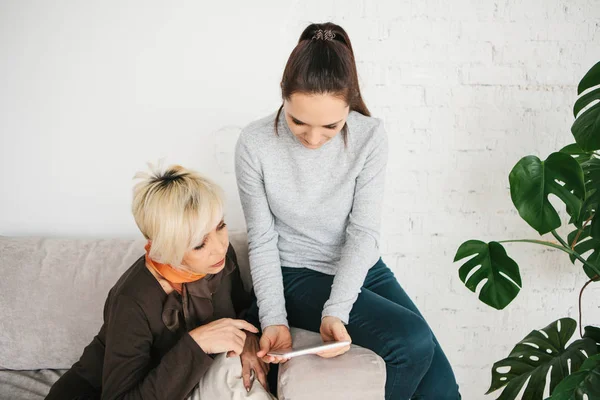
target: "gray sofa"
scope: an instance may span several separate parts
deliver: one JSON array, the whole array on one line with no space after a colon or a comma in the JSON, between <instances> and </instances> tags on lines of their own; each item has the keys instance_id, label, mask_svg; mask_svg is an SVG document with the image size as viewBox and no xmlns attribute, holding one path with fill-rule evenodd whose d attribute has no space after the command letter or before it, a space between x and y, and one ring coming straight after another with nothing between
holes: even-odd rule
<instances>
[{"instance_id":1,"label":"gray sofa","mask_svg":"<svg viewBox=\"0 0 600 400\"><path fill-rule=\"evenodd\" d=\"M143 252L144 241L138 240L113 239L107 240L0 237L0 392L0 400L43 399L51 386L79 357L83 349L96 334L102 323L102 310L107 293L117 279ZM329 400L380 399L384 398L385 366L383 360L371 351L353 345L351 351L338 358L327 360L314 356L299 357L291 360L280 368L278 398L284 400L325 399ZM246 239L244 233L232 233L231 241L237 251L245 284L250 289ZM320 342L319 334L292 328L294 346Z\"/></svg>"}]
</instances>

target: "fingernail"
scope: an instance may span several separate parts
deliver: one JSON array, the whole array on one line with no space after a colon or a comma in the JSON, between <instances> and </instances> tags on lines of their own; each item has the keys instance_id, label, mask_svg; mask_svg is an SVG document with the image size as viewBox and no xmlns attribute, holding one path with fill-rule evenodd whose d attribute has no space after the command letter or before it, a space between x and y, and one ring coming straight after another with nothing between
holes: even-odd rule
<instances>
[{"instance_id":1,"label":"fingernail","mask_svg":"<svg viewBox=\"0 0 600 400\"><path fill-rule=\"evenodd\" d=\"M250 388L248 387L246 387L246 391L249 392L250 390Z\"/></svg>"}]
</instances>

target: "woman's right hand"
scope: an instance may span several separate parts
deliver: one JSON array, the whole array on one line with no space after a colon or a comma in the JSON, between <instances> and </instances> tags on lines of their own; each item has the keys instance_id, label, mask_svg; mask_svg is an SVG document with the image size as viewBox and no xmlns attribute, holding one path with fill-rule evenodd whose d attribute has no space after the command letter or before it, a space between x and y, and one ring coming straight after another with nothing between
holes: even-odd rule
<instances>
[{"instance_id":1,"label":"woman's right hand","mask_svg":"<svg viewBox=\"0 0 600 400\"><path fill-rule=\"evenodd\" d=\"M289 328L284 325L272 325L264 329L259 343L260 345L260 350L257 354L257 356L267 363L272 363L276 364L287 361L287 358L281 357L276 357L267 355L268 352L277 350L290 349L292 348L292 340Z\"/></svg>"},{"instance_id":2,"label":"woman's right hand","mask_svg":"<svg viewBox=\"0 0 600 400\"><path fill-rule=\"evenodd\" d=\"M227 318L223 318L201 326L188 332L205 353L210 354L214 354L228 352L232 352L239 356L243 351L246 338L246 334L244 330L258 334L258 329L247 321Z\"/></svg>"}]
</instances>

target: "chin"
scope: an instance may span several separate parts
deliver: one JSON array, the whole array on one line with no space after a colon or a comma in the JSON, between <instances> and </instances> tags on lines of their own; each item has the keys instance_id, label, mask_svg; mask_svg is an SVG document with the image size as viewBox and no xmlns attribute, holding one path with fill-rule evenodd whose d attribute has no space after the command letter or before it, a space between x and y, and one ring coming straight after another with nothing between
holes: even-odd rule
<instances>
[{"instance_id":1,"label":"chin","mask_svg":"<svg viewBox=\"0 0 600 400\"><path fill-rule=\"evenodd\" d=\"M220 272L224 269L224 264L223 266L216 268L209 268L208 274L216 274Z\"/></svg>"},{"instance_id":2,"label":"chin","mask_svg":"<svg viewBox=\"0 0 600 400\"><path fill-rule=\"evenodd\" d=\"M227 262L227 260L225 257L223 264L217 267L210 267L206 268L206 274L215 274L223 270Z\"/></svg>"}]
</instances>

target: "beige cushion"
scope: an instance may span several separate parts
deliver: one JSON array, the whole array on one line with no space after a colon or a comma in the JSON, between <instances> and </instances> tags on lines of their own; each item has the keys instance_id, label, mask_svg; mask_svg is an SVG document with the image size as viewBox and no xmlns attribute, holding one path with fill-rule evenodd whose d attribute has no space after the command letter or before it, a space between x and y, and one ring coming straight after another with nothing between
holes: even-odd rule
<instances>
[{"instance_id":1,"label":"beige cushion","mask_svg":"<svg viewBox=\"0 0 600 400\"><path fill-rule=\"evenodd\" d=\"M384 361L376 354L371 351L352 344L350 350L343 355L332 359L325 359L315 355L310 355L293 358L280 366L279 377L278 396L279 400L312 400L316 399L339 400L375 400L384 398L386 373ZM319 334L298 329L292 327L292 335L294 346L300 346L318 344L322 342Z\"/></svg>"},{"instance_id":2,"label":"beige cushion","mask_svg":"<svg viewBox=\"0 0 600 400\"><path fill-rule=\"evenodd\" d=\"M144 254L144 240L119 239L104 240L86 239L60 239L0 237L0 266L2 274L0 281L0 369L30 370L35 369L66 369L79 359L84 347L91 341L101 327L103 308L108 292L123 272L129 268L135 260ZM250 287L245 234L232 232L229 238L236 249L246 286Z\"/></svg>"},{"instance_id":3,"label":"beige cushion","mask_svg":"<svg viewBox=\"0 0 600 400\"><path fill-rule=\"evenodd\" d=\"M44 400L53 384L67 371L63 370L44 370L22 371L0 370L0 400Z\"/></svg>"},{"instance_id":4,"label":"beige cushion","mask_svg":"<svg viewBox=\"0 0 600 400\"><path fill-rule=\"evenodd\" d=\"M220 354L215 358L214 362L202 378L197 386L192 393L186 400L221 400L225 399L238 400L276 400L274 396L267 392L257 380L254 381L250 392L246 392L243 384L242 375L241 358L237 356L226 358L224 354Z\"/></svg>"}]
</instances>

